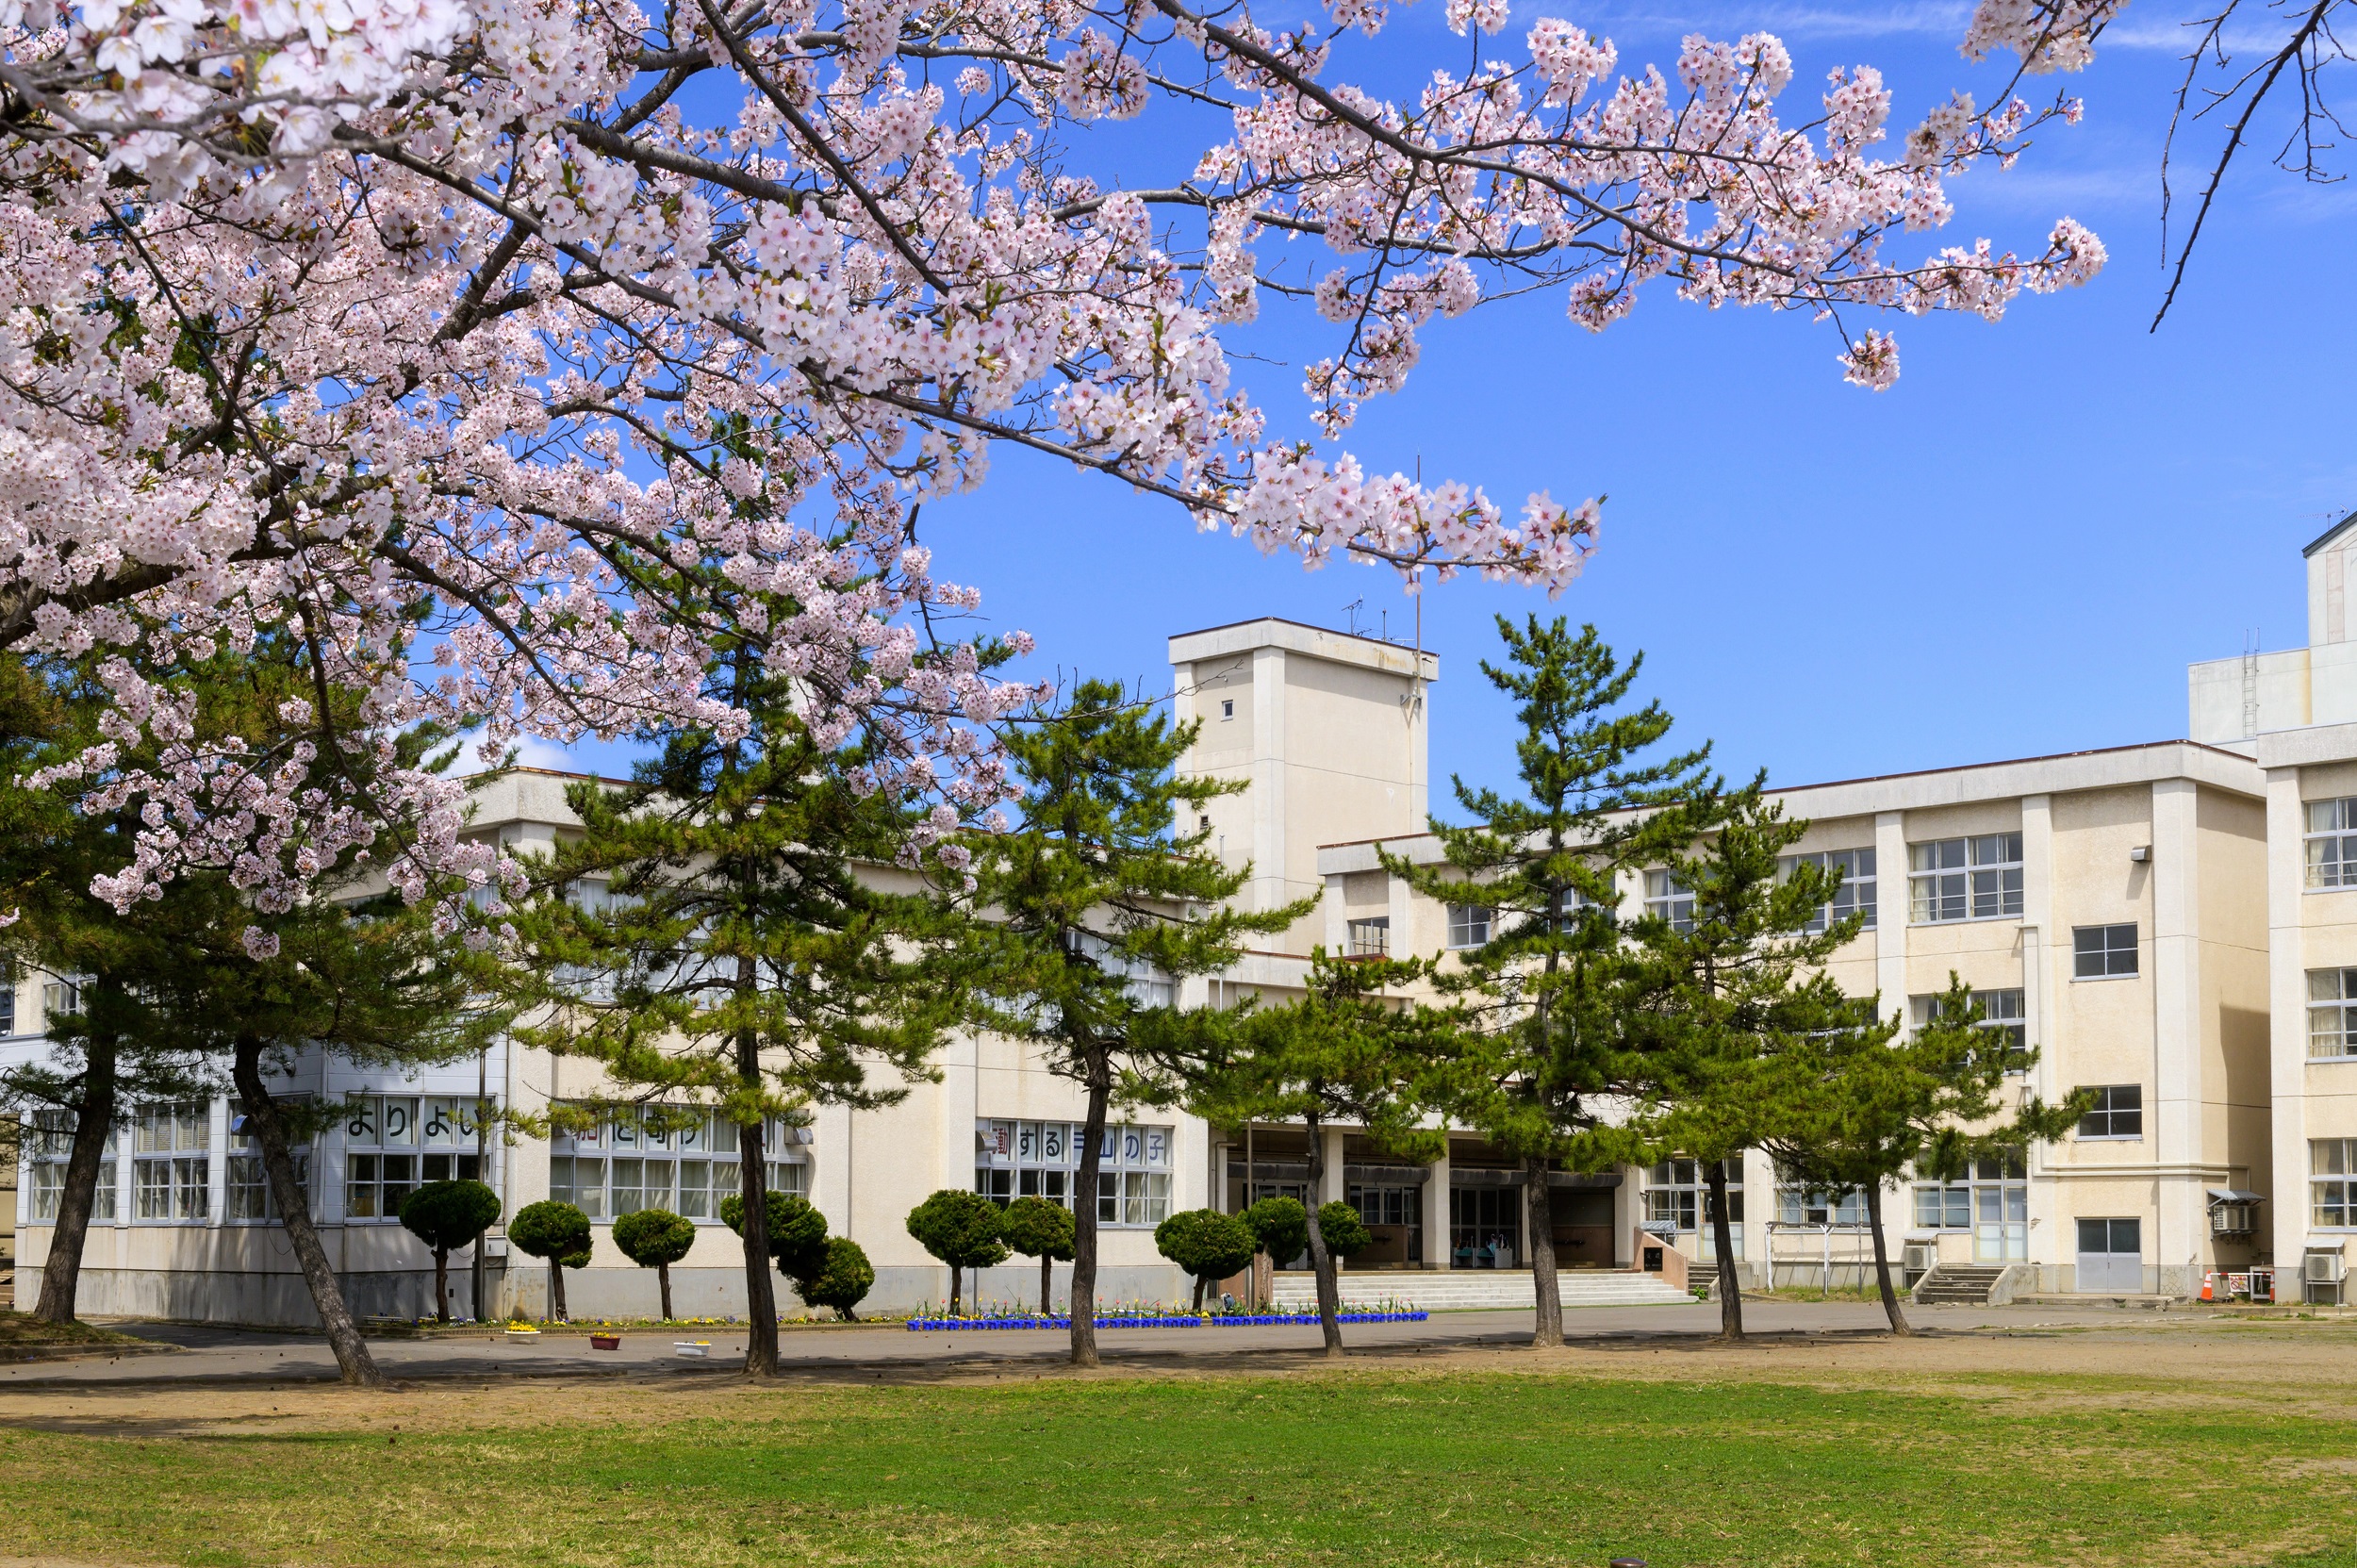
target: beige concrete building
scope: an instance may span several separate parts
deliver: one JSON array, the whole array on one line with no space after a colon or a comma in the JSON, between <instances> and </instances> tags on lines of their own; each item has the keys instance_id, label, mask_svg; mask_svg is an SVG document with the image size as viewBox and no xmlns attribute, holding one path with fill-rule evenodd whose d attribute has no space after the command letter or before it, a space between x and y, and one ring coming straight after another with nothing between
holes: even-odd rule
<instances>
[{"instance_id":1,"label":"beige concrete building","mask_svg":"<svg viewBox=\"0 0 2357 1568\"><path fill-rule=\"evenodd\" d=\"M1975 987L1996 1027L2039 1048L2017 1093L2100 1092L2075 1135L1945 1181L1909 1181L1884 1209L1912 1275L1937 1265L2008 1293L2190 1294L2207 1274L2335 1251L2357 1227L2357 714L2332 724L2339 648L2339 531L2309 552L2319 629L2311 650L2192 670L2194 739L1788 788L1780 799L1812 825L1797 850L1844 869L1839 915L1862 910L1868 927L1832 961L1844 989L1920 1020L1953 971ZM1423 898L1383 869L1373 843L1431 860L1426 712L1442 671L1433 652L1268 618L1171 638L1177 716L1202 721L1190 769L1249 783L1205 812L1217 851L1257 871L1244 896L1260 909L1315 892L1322 907L1230 971L1175 993L1193 1005L1298 993L1312 949L1440 953L1482 940L1489 912ZM474 1093L526 1110L600 1095L595 1068L513 1047L403 1081L312 1057L281 1087L347 1108L307 1153L315 1210L359 1310L407 1315L432 1310L426 1254L388 1216L408 1182L479 1171L514 1209L552 1194L579 1203L600 1222L593 1264L568 1281L577 1313L651 1312L655 1280L613 1250L608 1226L633 1207L669 1206L704 1229L673 1279L683 1312L724 1316L743 1307L734 1240L714 1216L735 1180L734 1151L707 1126L656 1131L620 1116L591 1137L476 1140ZM1311 1193L1298 1128L1218 1128L1165 1111L1134 1115L1110 1135L1100 1205L1107 1297L1172 1300L1185 1283L1153 1250L1152 1227L1172 1211L1281 1194L1356 1202L1376 1237L1360 1285L1439 1302L1480 1283L1493 1299L1528 1298L1521 1172L1470 1134L1428 1167L1383 1155L1350 1127L1327 1130L1326 1188ZM1081 1095L1007 1040L962 1037L938 1056L939 1076L884 1111L820 1110L810 1128L771 1130L771 1184L805 1194L877 1264L879 1310L943 1299L948 1278L904 1233L907 1210L946 1185L1075 1201ZM308 1308L228 1105L146 1108L118 1136L83 1288L86 1310L300 1323ZM1706 1258L1702 1171L1675 1159L1646 1169L1553 1175L1556 1244L1569 1279L1603 1290L1652 1246ZM1857 1196L1788 1190L1763 1157L1736 1171L1736 1247L1755 1281L1854 1278L1866 1250ZM520 845L569 832L564 776L522 771L484 790L475 830ZM37 1290L63 1145L35 1130L23 1167L22 1288ZM542 1310L546 1271L491 1237L489 1310ZM14 994L12 1053L38 1053L43 1012L72 1002L37 977ZM1641 869L1623 883L1625 905L1675 915L1679 889ZM1036 1269L1019 1260L980 1282L985 1300L1030 1300Z\"/></svg>"}]
</instances>

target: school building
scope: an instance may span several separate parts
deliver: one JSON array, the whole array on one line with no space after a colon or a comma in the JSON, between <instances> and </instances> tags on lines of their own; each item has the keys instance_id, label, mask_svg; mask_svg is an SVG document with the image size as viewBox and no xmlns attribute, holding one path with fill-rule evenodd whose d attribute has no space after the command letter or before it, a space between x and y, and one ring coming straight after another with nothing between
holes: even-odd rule
<instances>
[{"instance_id":1,"label":"school building","mask_svg":"<svg viewBox=\"0 0 2357 1568\"><path fill-rule=\"evenodd\" d=\"M1845 989L1922 1022L1953 971L1975 988L1990 1027L2039 1050L2014 1094L2096 1096L2074 1133L1887 1197L1889 1242L1926 1298L2003 1299L2036 1294L2184 1297L2229 1273L2294 1299L2339 1299L2348 1242L2357 1231L2357 642L2344 590L2357 516L2309 547L2310 646L2193 666L2188 739L1792 787L1779 797L1810 829L1793 851L1845 872L1830 918L1865 917L1829 966ZM1189 769L1249 784L1204 808L1214 850L1255 869L1242 900L1262 909L1317 893L1320 909L1218 977L1182 982L1188 1005L1299 993L1313 949L1431 954L1485 941L1491 912L1426 898L1386 870L1376 850L1433 863L1426 718L1442 672L1436 653L1378 638L1266 618L1171 637L1177 715L1202 722ZM612 1246L613 1218L643 1207L668 1207L699 1224L697 1247L671 1271L680 1312L724 1317L744 1309L738 1241L716 1217L739 1171L728 1129L617 1112L591 1133L534 1140L475 1126L479 1099L530 1111L602 1095L597 1065L509 1044L406 1080L310 1052L277 1087L342 1109L302 1157L314 1213L355 1312L410 1317L433 1312L431 1259L393 1215L418 1181L479 1175L515 1210L547 1196L572 1200L597 1222L593 1261L566 1282L576 1316L652 1314L656 1282ZM1171 1212L1280 1194L1355 1202L1376 1238L1345 1275L1346 1294L1454 1305L1530 1299L1523 1171L1478 1137L1459 1132L1429 1165L1388 1156L1353 1127L1328 1129L1319 1192L1299 1127L1215 1128L1179 1112L1150 1112L1108 1130L1099 1193L1100 1300L1177 1300L1189 1285L1153 1248L1152 1229ZM943 1186L1076 1201L1082 1095L1003 1037L961 1035L939 1054L937 1077L884 1110L819 1109L809 1127L769 1129L769 1184L806 1197L877 1265L876 1311L944 1300L948 1275L904 1231L907 1211ZM113 1139L81 1275L82 1312L258 1323L311 1322L309 1303L231 1103L140 1106ZM1567 1302L1676 1299L1682 1262L1713 1263L1704 1170L1674 1158L1649 1167L1548 1176ZM1742 1276L1753 1284L1856 1281L1870 1253L1857 1195L1798 1190L1757 1153L1730 1169L1730 1225ZM41 1121L25 1137L18 1174L18 1300L37 1293L66 1150L63 1129ZM472 831L522 847L571 830L561 774L520 769L480 792ZM76 1005L71 979L32 976L0 997L11 1057L40 1055L44 1017ZM492 1232L484 1246L489 1313L546 1312L547 1270ZM1682 892L1661 870L1635 869L1621 885L1624 905L1679 917ZM1038 1268L1019 1258L979 1281L982 1300L1031 1302ZM453 1260L453 1311L471 1309L466 1268ZM1280 1274L1279 1297L1306 1295L1306 1282Z\"/></svg>"}]
</instances>

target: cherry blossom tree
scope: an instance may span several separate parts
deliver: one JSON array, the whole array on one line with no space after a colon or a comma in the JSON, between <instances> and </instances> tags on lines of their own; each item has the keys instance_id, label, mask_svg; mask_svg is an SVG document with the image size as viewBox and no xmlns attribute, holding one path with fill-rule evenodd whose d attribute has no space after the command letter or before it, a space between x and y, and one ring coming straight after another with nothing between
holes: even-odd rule
<instances>
[{"instance_id":1,"label":"cherry blossom tree","mask_svg":"<svg viewBox=\"0 0 2357 1568\"><path fill-rule=\"evenodd\" d=\"M1332 0L1319 23L1273 32L1241 5L1166 0L668 0L660 9L593 0L0 0L0 647L111 651L121 732L165 740L165 765L133 776L104 748L59 776L148 802L140 859L103 892L125 906L188 864L228 866L262 903L291 901L319 867L397 819L413 859L395 883L513 875L463 835L455 786L393 767L313 766L419 720L483 722L486 746L684 721L727 727L697 679L724 626L748 626L802 675L821 734L888 725L902 766L937 779L993 765L971 736L1035 695L986 678L950 635L975 595L933 578L914 522L923 503L981 483L994 443L1040 451L1168 499L1198 522L1318 563L1347 554L1442 581L1464 569L1559 591L1595 546L1599 508L1373 471L1336 445L1364 401L1403 385L1430 320L1531 289L1558 290L1573 323L1602 331L1651 283L1701 305L1755 305L1832 321L1846 378L1879 391L1898 375L1897 340L1871 316L1963 309L1994 321L2021 294L2083 282L2103 263L2102 243L2067 217L2025 254L1979 240L1922 255L1901 237L1950 220L1949 182L1984 157L2008 163L2073 103L1937 103L1884 155L1892 101L1871 68L1838 70L1797 118L1782 112L1794 67L1776 38L1688 39L1672 69L1624 72L1610 41L1545 18L1509 43L1504 0L1444 0L1466 56L1397 98L1336 79L1337 58L1386 25L1386 0ZM310 755L247 756L181 745L186 701L156 669L282 627L304 638L321 686L366 694L362 732L293 742ZM1302 372L1314 433L1285 433L1237 378L1227 345L1268 303L1315 307L1332 344ZM1093 123L1153 112L1182 151L1168 184L1138 189L1088 161Z\"/></svg>"}]
</instances>

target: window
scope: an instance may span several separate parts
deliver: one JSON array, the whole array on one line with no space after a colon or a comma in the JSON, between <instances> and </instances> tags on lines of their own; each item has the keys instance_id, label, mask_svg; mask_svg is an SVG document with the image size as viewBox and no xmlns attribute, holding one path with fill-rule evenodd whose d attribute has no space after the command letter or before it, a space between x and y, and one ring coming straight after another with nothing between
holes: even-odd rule
<instances>
[{"instance_id":1,"label":"window","mask_svg":"<svg viewBox=\"0 0 2357 1568\"><path fill-rule=\"evenodd\" d=\"M2307 886L2313 890L2357 886L2357 797L2307 802L2304 845Z\"/></svg>"},{"instance_id":2,"label":"window","mask_svg":"<svg viewBox=\"0 0 2357 1568\"><path fill-rule=\"evenodd\" d=\"M985 1120L977 1122L976 1190L1003 1207L1018 1197L1037 1196L1070 1209L1076 1189L1081 1126L1059 1122Z\"/></svg>"},{"instance_id":3,"label":"window","mask_svg":"<svg viewBox=\"0 0 2357 1568\"><path fill-rule=\"evenodd\" d=\"M2019 916L2022 907L2022 834L2014 833L1911 844L1911 922L1920 924Z\"/></svg>"},{"instance_id":4,"label":"window","mask_svg":"<svg viewBox=\"0 0 2357 1568\"><path fill-rule=\"evenodd\" d=\"M1231 720L1234 716L1234 700L1221 700L1221 718L1223 721Z\"/></svg>"},{"instance_id":5,"label":"window","mask_svg":"<svg viewBox=\"0 0 2357 1568\"><path fill-rule=\"evenodd\" d=\"M277 1223L284 1219L270 1187L257 1139L242 1114L233 1114L230 1124L231 1147L224 1163L226 1217L230 1222ZM309 1201L316 1201L311 1180L312 1154L307 1136L290 1151L298 1184Z\"/></svg>"},{"instance_id":6,"label":"window","mask_svg":"<svg viewBox=\"0 0 2357 1568\"><path fill-rule=\"evenodd\" d=\"M1997 1263L2026 1260L2027 1224L2026 1154L2016 1151L1970 1163L1959 1180L1918 1182L1914 1189L1914 1222L1918 1229L1971 1231L1975 1262Z\"/></svg>"},{"instance_id":7,"label":"window","mask_svg":"<svg viewBox=\"0 0 2357 1568\"><path fill-rule=\"evenodd\" d=\"M32 1186L31 1217L35 1222L55 1222L60 1202L77 1118L72 1111L53 1109L34 1112L25 1143ZM119 1134L110 1131L104 1146L91 1206L91 1223L115 1223L118 1218L118 1164Z\"/></svg>"},{"instance_id":8,"label":"window","mask_svg":"<svg viewBox=\"0 0 2357 1568\"><path fill-rule=\"evenodd\" d=\"M2025 992L2021 989L1974 990L1972 999L1982 1009L1981 1029L2003 1033L2010 1057L2008 1072L2026 1072L2027 1042ZM1915 1028L1920 1029L1942 1015L1942 996L1914 996L1910 1000Z\"/></svg>"},{"instance_id":9,"label":"window","mask_svg":"<svg viewBox=\"0 0 2357 1568\"><path fill-rule=\"evenodd\" d=\"M17 1032L16 1020L16 990L12 984L0 984L0 1034L12 1035Z\"/></svg>"},{"instance_id":10,"label":"window","mask_svg":"<svg viewBox=\"0 0 2357 1568\"><path fill-rule=\"evenodd\" d=\"M2311 1140L2311 1221L2316 1227L2330 1229L2357 1229L2357 1139Z\"/></svg>"},{"instance_id":11,"label":"window","mask_svg":"<svg viewBox=\"0 0 2357 1568\"><path fill-rule=\"evenodd\" d=\"M75 1015L81 1011L80 982L73 979L46 982L42 988L44 1016L42 1022L45 1029L49 1019Z\"/></svg>"},{"instance_id":12,"label":"window","mask_svg":"<svg viewBox=\"0 0 2357 1568\"><path fill-rule=\"evenodd\" d=\"M2137 926L2130 924L2073 928L2074 977L2078 979L2134 977L2138 973L2137 953Z\"/></svg>"},{"instance_id":13,"label":"window","mask_svg":"<svg viewBox=\"0 0 2357 1568\"><path fill-rule=\"evenodd\" d=\"M1346 1200L1357 1210L1363 1224L1370 1228L1384 1227L1399 1232L1405 1262L1419 1264L1423 1260L1422 1246L1423 1190L1416 1186L1383 1186L1352 1184L1346 1187ZM1378 1244L1389 1240L1378 1237Z\"/></svg>"},{"instance_id":14,"label":"window","mask_svg":"<svg viewBox=\"0 0 2357 1568\"><path fill-rule=\"evenodd\" d=\"M1786 1225L1835 1226L1859 1226L1867 1222L1866 1198L1862 1188L1838 1194L1826 1191L1781 1185L1778 1193L1779 1223Z\"/></svg>"},{"instance_id":15,"label":"window","mask_svg":"<svg viewBox=\"0 0 2357 1568\"><path fill-rule=\"evenodd\" d=\"M1805 929L1815 933L1854 915L1863 916L1862 930L1876 929L1877 873L1874 850L1868 848L1786 856L1780 861L1784 876L1788 877L1796 867L1805 863L1825 870L1838 870L1842 877L1833 898Z\"/></svg>"},{"instance_id":16,"label":"window","mask_svg":"<svg viewBox=\"0 0 2357 1568\"><path fill-rule=\"evenodd\" d=\"M482 1171L477 1150L476 1101L471 1097L360 1096L346 1101L343 1128L347 1150L345 1168L345 1217L349 1220L398 1221L401 1205L421 1182L453 1180L492 1180Z\"/></svg>"},{"instance_id":17,"label":"window","mask_svg":"<svg viewBox=\"0 0 2357 1568\"><path fill-rule=\"evenodd\" d=\"M1350 920L1346 923L1346 950L1349 956L1388 956L1390 949L1390 918L1386 916Z\"/></svg>"},{"instance_id":18,"label":"window","mask_svg":"<svg viewBox=\"0 0 2357 1568\"><path fill-rule=\"evenodd\" d=\"M1696 1232L1708 1218L1707 1168L1691 1159L1673 1159L1652 1165L1646 1173L1645 1215L1647 1227L1673 1227L1680 1232ZM1730 1157L1724 1164L1731 1224L1740 1224L1745 1216L1740 1160Z\"/></svg>"},{"instance_id":19,"label":"window","mask_svg":"<svg viewBox=\"0 0 2357 1568\"><path fill-rule=\"evenodd\" d=\"M2313 1059L2357 1057L2357 969L2329 969L2309 972L2308 1056Z\"/></svg>"},{"instance_id":20,"label":"window","mask_svg":"<svg viewBox=\"0 0 2357 1568\"><path fill-rule=\"evenodd\" d=\"M1040 1196L1067 1205L1078 1193L1079 1147L1085 1131L1080 1124L985 1120L977 1123L976 1190L1004 1205L1019 1196ZM1105 1128L1099 1152L1098 1222L1100 1226L1150 1229L1168 1217L1174 1150L1173 1131L1167 1126L1122 1126Z\"/></svg>"},{"instance_id":21,"label":"window","mask_svg":"<svg viewBox=\"0 0 2357 1568\"><path fill-rule=\"evenodd\" d=\"M140 1107L134 1114L133 1217L135 1223L201 1223L208 1218L210 1105L205 1101L181 1101Z\"/></svg>"},{"instance_id":22,"label":"window","mask_svg":"<svg viewBox=\"0 0 2357 1568\"><path fill-rule=\"evenodd\" d=\"M2109 1085L2095 1088L2095 1105L2080 1121L2076 1134L2082 1139L2139 1138L2142 1131L2142 1101L2140 1085Z\"/></svg>"},{"instance_id":23,"label":"window","mask_svg":"<svg viewBox=\"0 0 2357 1568\"><path fill-rule=\"evenodd\" d=\"M578 1131L559 1131L551 1141L551 1198L574 1204L593 1221L605 1222L647 1208L668 1210L698 1223L718 1223L722 1200L742 1192L741 1131L736 1123L703 1107L677 1105L600 1106L576 1102L567 1109L591 1114L593 1124ZM808 1161L783 1157L802 1141L806 1131L771 1117L764 1129L765 1149L781 1157L765 1162L766 1190L808 1197Z\"/></svg>"},{"instance_id":24,"label":"window","mask_svg":"<svg viewBox=\"0 0 2357 1568\"><path fill-rule=\"evenodd\" d=\"M1675 933L1690 933L1694 927L1694 900L1691 892L1667 870L1650 870L1645 873L1645 914L1665 919Z\"/></svg>"},{"instance_id":25,"label":"window","mask_svg":"<svg viewBox=\"0 0 2357 1568\"><path fill-rule=\"evenodd\" d=\"M1447 909L1447 947L1452 949L1475 949L1485 945L1492 938L1493 910L1488 906L1474 904L1448 904Z\"/></svg>"}]
</instances>

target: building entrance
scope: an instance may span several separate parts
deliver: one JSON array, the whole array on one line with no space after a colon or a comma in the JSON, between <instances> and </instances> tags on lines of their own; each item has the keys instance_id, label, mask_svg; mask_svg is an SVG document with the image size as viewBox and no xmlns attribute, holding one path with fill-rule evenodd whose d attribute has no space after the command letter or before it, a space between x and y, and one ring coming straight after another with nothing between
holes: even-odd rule
<instances>
[{"instance_id":1,"label":"building entrance","mask_svg":"<svg viewBox=\"0 0 2357 1568\"><path fill-rule=\"evenodd\" d=\"M2140 1218L2082 1218L2078 1220L2077 1289L2082 1292L2123 1293L2142 1292L2144 1284L2140 1240Z\"/></svg>"},{"instance_id":2,"label":"building entrance","mask_svg":"<svg viewBox=\"0 0 2357 1568\"><path fill-rule=\"evenodd\" d=\"M1455 1269L1514 1268L1523 1265L1520 1253L1522 1190L1519 1186L1453 1187L1450 1193L1450 1266Z\"/></svg>"}]
</instances>

